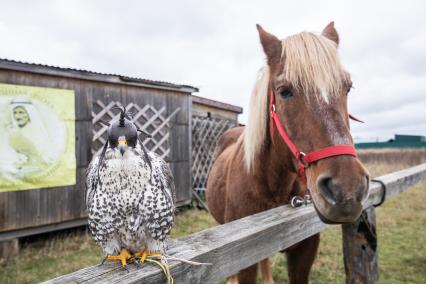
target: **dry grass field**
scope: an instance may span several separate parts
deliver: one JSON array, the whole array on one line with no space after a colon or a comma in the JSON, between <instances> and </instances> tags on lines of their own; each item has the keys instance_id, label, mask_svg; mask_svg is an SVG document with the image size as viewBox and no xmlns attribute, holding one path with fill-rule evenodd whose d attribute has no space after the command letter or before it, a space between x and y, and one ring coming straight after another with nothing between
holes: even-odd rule
<instances>
[{"instance_id":1,"label":"dry grass field","mask_svg":"<svg viewBox=\"0 0 426 284\"><path fill-rule=\"evenodd\" d=\"M377 209L380 277L381 283L425 283L426 275L426 203L418 201L426 200L426 182L388 201ZM81 229L25 240L20 255L7 259L0 259L0 283L36 283L92 265L99 263L101 259L101 251L93 242L85 229ZM342 258L341 237L340 226L333 226L322 233L319 253L314 265L311 277L311 283L344 283L345 278ZM406 150L365 150L360 152L360 158L366 165L373 177L426 162L426 149ZM215 225L214 221L206 212L192 209L179 213L172 235L174 239ZM274 277L277 283L287 283L287 277L285 265L285 258L282 254L278 253L271 257L274 267Z\"/></svg>"},{"instance_id":2,"label":"dry grass field","mask_svg":"<svg viewBox=\"0 0 426 284\"><path fill-rule=\"evenodd\" d=\"M384 149L372 149L358 150L358 154L360 159L366 166L370 173L371 177L376 177L381 175L399 170L426 162L426 148L412 149L396 149L386 148Z\"/></svg>"}]
</instances>

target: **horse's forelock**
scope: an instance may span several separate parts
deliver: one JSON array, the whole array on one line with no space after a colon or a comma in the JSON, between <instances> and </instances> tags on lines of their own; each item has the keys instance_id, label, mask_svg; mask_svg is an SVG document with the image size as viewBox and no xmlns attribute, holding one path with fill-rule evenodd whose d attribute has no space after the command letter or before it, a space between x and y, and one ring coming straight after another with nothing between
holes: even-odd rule
<instances>
[{"instance_id":1,"label":"horse's forelock","mask_svg":"<svg viewBox=\"0 0 426 284\"><path fill-rule=\"evenodd\" d=\"M304 94L308 100L312 97L322 98L328 103L332 97L338 95L344 81L348 76L342 67L337 52L337 44L324 36L306 32L302 32L282 40L282 53L283 73L286 80L291 83L296 88L298 92Z\"/></svg>"}]
</instances>

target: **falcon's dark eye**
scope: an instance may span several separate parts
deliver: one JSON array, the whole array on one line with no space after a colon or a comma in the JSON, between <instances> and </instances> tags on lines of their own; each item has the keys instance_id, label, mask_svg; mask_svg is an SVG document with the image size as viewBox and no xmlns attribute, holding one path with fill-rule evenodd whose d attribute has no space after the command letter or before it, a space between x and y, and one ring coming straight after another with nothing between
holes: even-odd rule
<instances>
[{"instance_id":1,"label":"falcon's dark eye","mask_svg":"<svg viewBox=\"0 0 426 284\"><path fill-rule=\"evenodd\" d=\"M279 92L281 98L283 99L287 99L293 96L293 94L291 90L292 89L286 88L285 88L281 90L280 93Z\"/></svg>"}]
</instances>

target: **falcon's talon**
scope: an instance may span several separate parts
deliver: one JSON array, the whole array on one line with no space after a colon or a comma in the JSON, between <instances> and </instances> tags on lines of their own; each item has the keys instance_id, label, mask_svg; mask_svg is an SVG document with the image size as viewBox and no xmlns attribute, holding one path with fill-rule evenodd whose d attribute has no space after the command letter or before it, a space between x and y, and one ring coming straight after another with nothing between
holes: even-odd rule
<instances>
[{"instance_id":1,"label":"falcon's talon","mask_svg":"<svg viewBox=\"0 0 426 284\"><path fill-rule=\"evenodd\" d=\"M146 251L140 252L135 253L135 257L142 263L144 263L145 262L147 258L160 257L161 257L161 254L159 252L153 251L148 251L144 250Z\"/></svg>"},{"instance_id":2,"label":"falcon's talon","mask_svg":"<svg viewBox=\"0 0 426 284\"><path fill-rule=\"evenodd\" d=\"M121 261L122 266L124 269L127 264L127 259L128 261L131 257L130 253L125 249L122 249L119 255L108 256L104 259L115 261Z\"/></svg>"}]
</instances>

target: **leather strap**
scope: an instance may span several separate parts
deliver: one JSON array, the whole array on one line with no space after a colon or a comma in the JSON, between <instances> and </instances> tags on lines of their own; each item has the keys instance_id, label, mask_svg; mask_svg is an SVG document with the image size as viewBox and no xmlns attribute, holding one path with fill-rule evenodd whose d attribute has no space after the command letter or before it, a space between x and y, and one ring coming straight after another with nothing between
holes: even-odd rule
<instances>
[{"instance_id":1,"label":"leather strap","mask_svg":"<svg viewBox=\"0 0 426 284\"><path fill-rule=\"evenodd\" d=\"M335 145L333 146L321 149L320 150L311 152L304 157L304 160L309 164L319 160L334 156L343 155L350 155L355 157L357 156L355 148L351 145Z\"/></svg>"},{"instance_id":2,"label":"leather strap","mask_svg":"<svg viewBox=\"0 0 426 284\"><path fill-rule=\"evenodd\" d=\"M362 123L363 123L365 122L361 120L351 114L349 114L349 118L352 120Z\"/></svg>"},{"instance_id":3,"label":"leather strap","mask_svg":"<svg viewBox=\"0 0 426 284\"><path fill-rule=\"evenodd\" d=\"M357 156L356 151L353 145L336 145L328 147L305 154L305 153L300 151L295 144L291 139L287 133L282 125L276 112L275 99L275 93L271 92L269 105L270 109L270 127L271 137L274 138L274 126L276 126L280 135L298 161L298 174L302 181L306 184L307 180L305 170L313 163L320 160L330 157L341 155L348 155L356 157ZM352 119L362 122L351 115L348 116Z\"/></svg>"}]
</instances>

